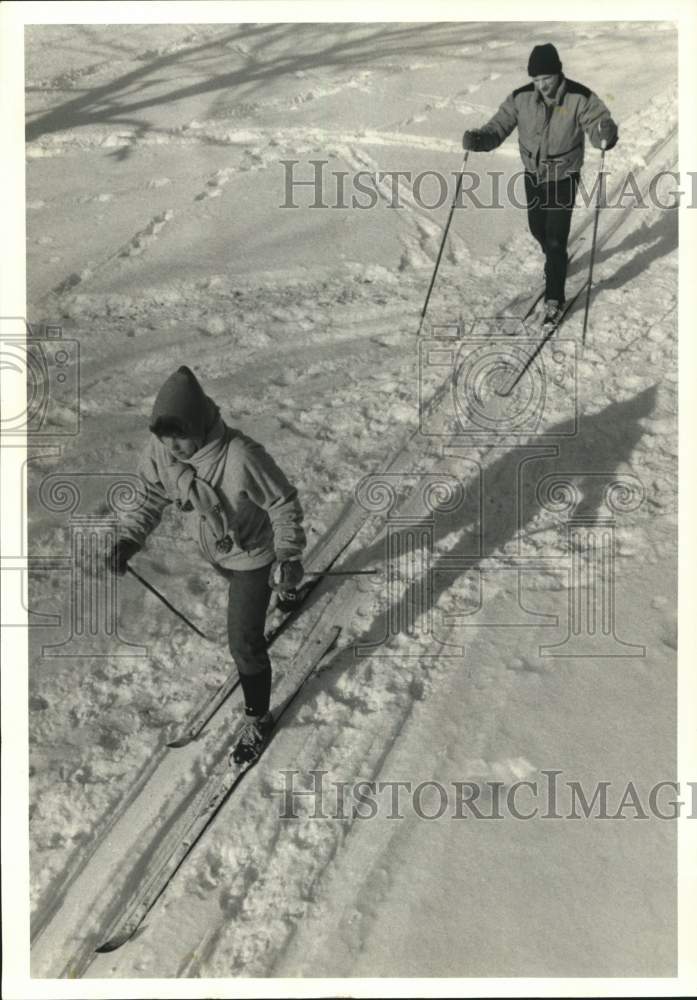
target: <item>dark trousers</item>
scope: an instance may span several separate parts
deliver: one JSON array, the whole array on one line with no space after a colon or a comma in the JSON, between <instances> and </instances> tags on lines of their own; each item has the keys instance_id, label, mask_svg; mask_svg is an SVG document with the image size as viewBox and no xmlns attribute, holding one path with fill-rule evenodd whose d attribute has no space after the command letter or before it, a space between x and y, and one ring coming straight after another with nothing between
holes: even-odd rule
<instances>
[{"instance_id":1,"label":"dark trousers","mask_svg":"<svg viewBox=\"0 0 697 1000\"><path fill-rule=\"evenodd\" d=\"M578 174L553 182L537 184L532 176L526 173L525 182L529 228L545 255L545 301L555 300L561 303L565 302L565 284L568 265L567 247L572 215L578 183Z\"/></svg>"},{"instance_id":2,"label":"dark trousers","mask_svg":"<svg viewBox=\"0 0 697 1000\"><path fill-rule=\"evenodd\" d=\"M265 621L271 594L269 583L270 565L258 569L241 571L226 570L223 574L229 583L227 623L229 648L239 673L248 714L262 715L268 710L271 686L271 668L265 637Z\"/></svg>"}]
</instances>

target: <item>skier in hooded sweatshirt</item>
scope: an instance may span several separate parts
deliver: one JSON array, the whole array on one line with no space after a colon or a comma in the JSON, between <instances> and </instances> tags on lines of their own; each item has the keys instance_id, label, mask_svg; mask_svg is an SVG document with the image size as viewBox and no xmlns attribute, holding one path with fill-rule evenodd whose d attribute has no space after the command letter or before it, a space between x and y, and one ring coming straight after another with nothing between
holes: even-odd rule
<instances>
[{"instance_id":1,"label":"skier in hooded sweatshirt","mask_svg":"<svg viewBox=\"0 0 697 1000\"><path fill-rule=\"evenodd\" d=\"M489 151L499 146L517 126L520 153L525 169L525 186L529 229L545 254L545 311L543 327L554 328L562 315L565 298L565 285L568 262L567 246L572 214L584 153L584 133L595 147L612 149L618 138L617 127L604 103L584 85L566 78L555 46L549 43L534 47L529 58L528 73L532 82L513 91L490 120L479 129L464 132L463 145L467 151Z\"/></svg>"},{"instance_id":2,"label":"skier in hooded sweatshirt","mask_svg":"<svg viewBox=\"0 0 697 1000\"><path fill-rule=\"evenodd\" d=\"M264 634L265 620L272 589L290 595L304 578L301 558L305 543L302 510L294 487L260 444L225 424L215 403L206 395L190 368L181 367L161 386L154 403L149 426L152 435L139 460L138 471L141 483L140 506L122 517L117 541L109 557L109 569L123 576L129 560L139 551L171 502L199 518L199 540L204 556L229 583L228 638L230 651L238 669L245 702L246 724L231 757L237 763L254 760L267 743L274 721L270 711L271 669Z\"/></svg>"}]
</instances>

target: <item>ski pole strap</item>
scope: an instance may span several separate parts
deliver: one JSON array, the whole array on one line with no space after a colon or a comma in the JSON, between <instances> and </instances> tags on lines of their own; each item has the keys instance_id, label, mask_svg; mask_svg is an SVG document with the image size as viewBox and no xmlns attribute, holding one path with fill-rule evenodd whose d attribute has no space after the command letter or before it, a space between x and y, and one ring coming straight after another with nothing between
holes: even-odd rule
<instances>
[{"instance_id":1,"label":"ski pole strap","mask_svg":"<svg viewBox=\"0 0 697 1000\"><path fill-rule=\"evenodd\" d=\"M169 602L166 597L139 574L129 565L125 569L149 591L155 596L173 613L178 617L202 638L208 641L213 641L207 636L182 613Z\"/></svg>"}]
</instances>

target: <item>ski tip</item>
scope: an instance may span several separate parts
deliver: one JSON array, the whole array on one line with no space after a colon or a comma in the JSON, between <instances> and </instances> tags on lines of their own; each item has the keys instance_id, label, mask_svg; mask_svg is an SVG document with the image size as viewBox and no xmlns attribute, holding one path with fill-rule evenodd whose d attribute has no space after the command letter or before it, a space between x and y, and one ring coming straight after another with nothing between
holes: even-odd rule
<instances>
[{"instance_id":1,"label":"ski tip","mask_svg":"<svg viewBox=\"0 0 697 1000\"><path fill-rule=\"evenodd\" d=\"M175 737L171 740L167 740L165 745L170 748L178 748L182 747L186 745L191 741L192 737L188 734L187 735Z\"/></svg>"},{"instance_id":2,"label":"ski tip","mask_svg":"<svg viewBox=\"0 0 697 1000\"><path fill-rule=\"evenodd\" d=\"M129 935L122 935L110 939L95 948L95 953L103 954L113 952L122 946L128 939Z\"/></svg>"},{"instance_id":3,"label":"ski tip","mask_svg":"<svg viewBox=\"0 0 697 1000\"><path fill-rule=\"evenodd\" d=\"M326 647L328 651L335 645L342 631L342 626L332 626L329 631L327 645Z\"/></svg>"}]
</instances>

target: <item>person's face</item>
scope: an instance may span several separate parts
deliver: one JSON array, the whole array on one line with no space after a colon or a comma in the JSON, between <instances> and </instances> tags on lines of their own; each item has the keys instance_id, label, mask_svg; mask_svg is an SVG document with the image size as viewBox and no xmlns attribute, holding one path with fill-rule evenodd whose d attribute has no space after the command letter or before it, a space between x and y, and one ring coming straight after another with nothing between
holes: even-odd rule
<instances>
[{"instance_id":1,"label":"person's face","mask_svg":"<svg viewBox=\"0 0 697 1000\"><path fill-rule=\"evenodd\" d=\"M554 74L552 75L541 75L533 78L533 82L535 87L544 98L550 98L554 96L559 85L560 79L560 74Z\"/></svg>"},{"instance_id":2,"label":"person's face","mask_svg":"<svg viewBox=\"0 0 697 1000\"><path fill-rule=\"evenodd\" d=\"M191 457L201 446L201 442L194 438L163 435L160 439L163 444L176 459L185 460Z\"/></svg>"}]
</instances>

